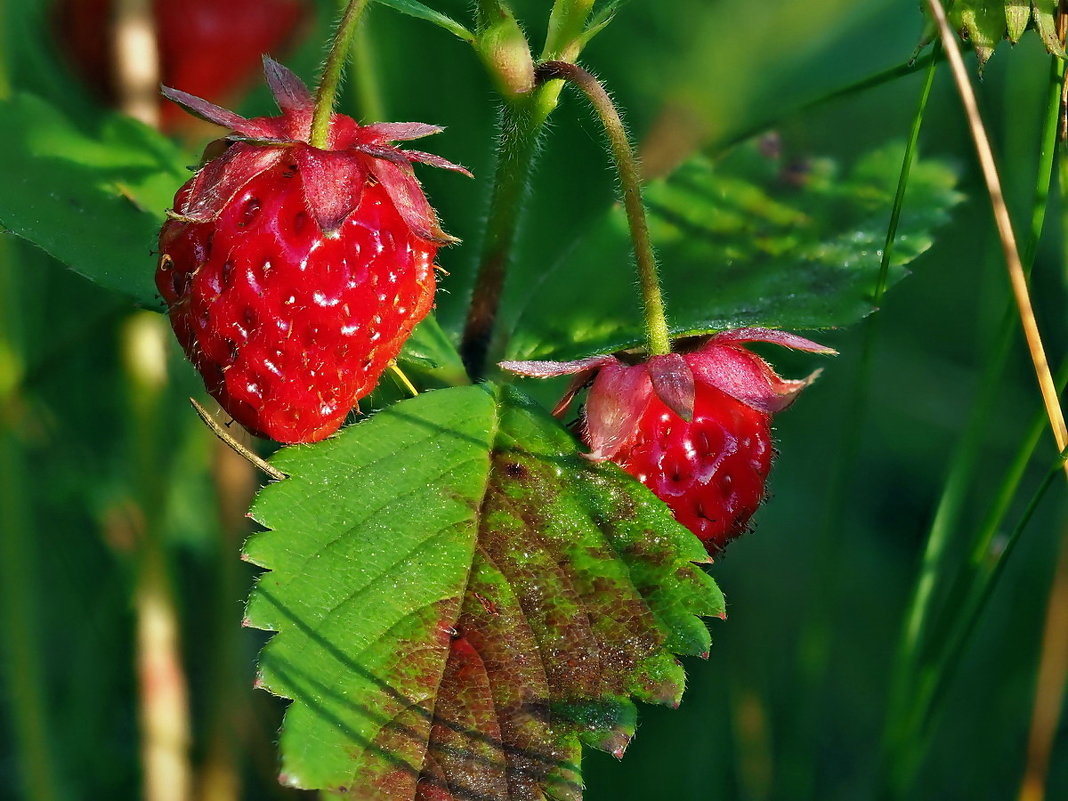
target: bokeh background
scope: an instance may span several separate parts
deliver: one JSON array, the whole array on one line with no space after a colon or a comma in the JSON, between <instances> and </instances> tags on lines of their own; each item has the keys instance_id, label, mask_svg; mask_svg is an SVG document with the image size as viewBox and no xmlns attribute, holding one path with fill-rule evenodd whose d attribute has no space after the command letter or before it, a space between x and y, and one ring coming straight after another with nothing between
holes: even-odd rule
<instances>
[{"instance_id":1,"label":"bokeh background","mask_svg":"<svg viewBox=\"0 0 1068 801\"><path fill-rule=\"evenodd\" d=\"M621 763L599 752L586 755L587 799L607 799L858 799L879 797L881 749L897 642L925 540L978 395L1009 297L1000 248L949 69L941 67L924 121L919 152L953 164L966 198L906 279L888 293L875 321L819 335L842 353L776 426L780 452L768 502L745 537L712 570L728 598L729 620L711 622L715 645L708 662L690 661L688 694L680 710L642 707L639 734ZM44 800L29 792L18 720L31 702L48 748L56 799L134 799L140 792L133 642L136 574L132 558L151 497L178 606L193 715L194 759L235 763L233 799L297 798L274 783L280 703L251 687L260 634L238 628L253 569L237 560L248 482L188 407L187 397L203 395L197 377L168 340L166 376L153 378L130 368L124 348L145 314L12 237L0 237L0 554L1 652L0 798ZM910 60L922 34L923 18L914 0L662 0L632 1L588 48L581 61L607 82L653 166L669 165L699 148L715 155L742 133L774 128L791 154L827 156L847 165L875 147L908 137L924 75L922 70L806 109L808 102ZM908 798L977 800L1017 798L1025 764L1049 596L1068 525L1064 480L1054 482L1014 551L950 686ZM375 6L362 35L364 72L347 90L346 111L446 124L434 150L469 166L480 179L467 183L426 171L423 180L450 231L468 241L439 258L449 273L437 309L446 330L458 330L473 274L492 170L497 98L484 70L465 45L430 25ZM517 276L540 276L610 202L615 188L595 120L576 96L566 96L546 137L518 247ZM976 84L1019 229L1030 221L1051 59L1030 33L1017 46L1001 45ZM0 54L10 90L36 93L90 129L103 111L58 51L46 5L38 0L0 0ZM989 411L981 419L974 474L963 488L960 542L982 521L1041 405L1026 352L1017 334ZM1068 356L1064 214L1056 183L1033 277L1038 314L1054 366ZM313 79L336 3L319 1L286 63ZM1056 454L1045 434L1000 532L1007 535ZM1045 798L1068 798L1068 724L1061 721L1053 742ZM512 6L538 44L550 4L547 0L515 0ZM270 111L266 91L255 84L235 100L246 114ZM775 353L781 372L797 377L811 369L811 360ZM27 633L35 653L5 644L3 631ZM468 16L464 0L430 3L461 20ZM211 132L185 134L191 157ZM853 400L863 386L859 418Z\"/></svg>"}]
</instances>

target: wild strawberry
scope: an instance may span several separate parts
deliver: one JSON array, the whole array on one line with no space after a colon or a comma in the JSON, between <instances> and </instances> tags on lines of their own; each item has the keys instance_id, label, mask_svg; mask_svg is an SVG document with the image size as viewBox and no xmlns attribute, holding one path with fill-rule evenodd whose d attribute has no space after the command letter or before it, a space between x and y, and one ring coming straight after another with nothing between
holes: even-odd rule
<instances>
[{"instance_id":1,"label":"wild strawberry","mask_svg":"<svg viewBox=\"0 0 1068 801\"><path fill-rule=\"evenodd\" d=\"M695 351L654 356L641 363L630 365L613 356L601 356L570 362L503 362L502 367L524 375L540 377L579 374L555 413L562 413L580 388L591 381L581 431L592 461L612 460L644 484L670 507L676 519L696 534L714 554L743 532L764 496L773 455L770 416L786 407L817 374L800 381L782 380L764 360L742 346L745 342L762 341L817 353L835 352L799 336L769 329L751 328L720 332Z\"/></svg>"},{"instance_id":2,"label":"wild strawberry","mask_svg":"<svg viewBox=\"0 0 1068 801\"><path fill-rule=\"evenodd\" d=\"M158 73L164 84L183 87L192 94L215 101L222 99L247 83L259 66L261 53L277 51L286 44L312 7L306 0L155 0L152 5L159 56ZM109 30L116 0L60 0L55 9L57 34L73 63L97 94L107 101L113 101L116 95L112 42ZM165 129L172 129L188 118L175 105L161 104L161 123Z\"/></svg>"},{"instance_id":3,"label":"wild strawberry","mask_svg":"<svg viewBox=\"0 0 1068 801\"><path fill-rule=\"evenodd\" d=\"M234 132L207 150L218 151L177 193L171 218L161 229L156 284L167 305L175 334L212 394L232 417L255 433L288 443L317 441L336 431L358 399L370 391L416 325L431 309L435 287L433 262L438 246L458 241L443 232L413 173L412 161L467 173L463 168L430 154L393 147L392 141L416 139L442 130L422 123L384 123L362 126L347 116L333 114L326 149L309 145L314 103L305 85L281 64L264 59L266 77L283 115L248 119L180 91L165 88L166 96L207 120L230 128Z\"/></svg>"}]
</instances>

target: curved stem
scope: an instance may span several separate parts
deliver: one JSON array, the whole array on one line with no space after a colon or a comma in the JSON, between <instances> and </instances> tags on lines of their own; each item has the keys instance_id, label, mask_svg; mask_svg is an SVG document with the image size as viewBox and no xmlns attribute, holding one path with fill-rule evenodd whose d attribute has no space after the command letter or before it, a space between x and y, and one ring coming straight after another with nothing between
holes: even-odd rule
<instances>
[{"instance_id":1,"label":"curved stem","mask_svg":"<svg viewBox=\"0 0 1068 801\"><path fill-rule=\"evenodd\" d=\"M316 103L311 130L310 143L313 147L325 148L327 144L330 120L338 87L349 52L349 46L358 21L371 0L350 0L338 26L331 48L324 66L321 80L316 95Z\"/></svg>"},{"instance_id":2,"label":"curved stem","mask_svg":"<svg viewBox=\"0 0 1068 801\"><path fill-rule=\"evenodd\" d=\"M641 178L638 163L624 125L614 104L604 87L595 76L576 64L560 61L550 61L539 65L535 73L539 83L559 78L569 82L582 90L600 118L607 135L622 187L624 204L629 222L642 294L649 350L650 355L670 354L671 346L657 267L648 231L648 227L641 192Z\"/></svg>"}]
</instances>

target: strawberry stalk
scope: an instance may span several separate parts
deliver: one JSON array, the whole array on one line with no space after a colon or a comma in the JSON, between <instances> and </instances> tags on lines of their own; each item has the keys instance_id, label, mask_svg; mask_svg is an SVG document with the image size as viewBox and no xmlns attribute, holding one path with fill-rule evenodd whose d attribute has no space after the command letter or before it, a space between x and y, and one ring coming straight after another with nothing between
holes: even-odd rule
<instances>
[{"instance_id":1,"label":"strawberry stalk","mask_svg":"<svg viewBox=\"0 0 1068 801\"><path fill-rule=\"evenodd\" d=\"M466 368L472 379L481 377L485 368L523 205L545 121L557 105L562 83L552 80L534 86L533 75L529 86L521 79L530 60L521 53L518 45L521 34L507 5L499 0L481 0L476 7L479 24L479 52L506 102L501 110L500 135L490 208L479 264L479 269L466 321L460 350ZM551 15L543 58L574 60L581 48L581 34L594 3L590 0L556 0ZM488 41L499 35L497 42Z\"/></svg>"},{"instance_id":2,"label":"strawberry stalk","mask_svg":"<svg viewBox=\"0 0 1068 801\"><path fill-rule=\"evenodd\" d=\"M309 143L314 147L322 149L326 147L331 117L337 92L358 21L371 0L350 0L338 25L330 50L323 68L323 73L316 95L315 106Z\"/></svg>"},{"instance_id":3,"label":"strawberry stalk","mask_svg":"<svg viewBox=\"0 0 1068 801\"><path fill-rule=\"evenodd\" d=\"M460 350L467 371L474 380L481 376L485 366L509 263L544 120L536 118L533 98L528 96L504 107L501 112L500 139L490 207L480 259L479 270L469 308Z\"/></svg>"},{"instance_id":4,"label":"strawberry stalk","mask_svg":"<svg viewBox=\"0 0 1068 801\"><path fill-rule=\"evenodd\" d=\"M636 265L642 293L646 330L650 355L665 355L672 351L656 261L649 236L646 216L641 193L641 177L634 151L619 113L604 87L596 77L578 65L562 61L547 61L538 66L536 73L539 83L559 79L572 83L584 93L602 122L619 176L635 254Z\"/></svg>"}]
</instances>

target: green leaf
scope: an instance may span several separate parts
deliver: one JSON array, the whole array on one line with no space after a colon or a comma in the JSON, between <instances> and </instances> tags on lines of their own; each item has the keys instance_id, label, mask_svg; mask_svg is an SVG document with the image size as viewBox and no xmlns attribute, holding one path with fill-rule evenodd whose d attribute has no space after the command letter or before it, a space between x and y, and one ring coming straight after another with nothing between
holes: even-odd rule
<instances>
[{"instance_id":1,"label":"green leaf","mask_svg":"<svg viewBox=\"0 0 1068 801\"><path fill-rule=\"evenodd\" d=\"M249 603L247 624L278 632L261 653L260 684L291 700L281 737L283 781L293 786L324 789L360 801L428 798L446 788L450 797L517 801L580 798L580 743L621 753L635 729L633 700L678 704L685 677L673 654L703 654L709 647L708 630L695 615L723 615L723 600L713 581L691 562L707 561L703 548L648 491L613 466L593 466L578 454L573 440L553 419L515 390L484 385L434 391L398 404L320 444L283 449L272 462L289 477L262 490L252 515L269 530L253 536L246 548L247 559L270 570L260 577Z\"/></svg>"},{"instance_id":2,"label":"green leaf","mask_svg":"<svg viewBox=\"0 0 1068 801\"><path fill-rule=\"evenodd\" d=\"M430 22L448 31L462 40L473 43L476 38L474 34L461 24L450 17L434 10L415 0L375 0L380 4L410 16Z\"/></svg>"},{"instance_id":3,"label":"green leaf","mask_svg":"<svg viewBox=\"0 0 1068 801\"><path fill-rule=\"evenodd\" d=\"M869 314L901 161L901 148L894 146L871 153L844 175L828 160L791 161L783 159L771 139L740 147L719 164L702 157L691 159L666 180L653 181L645 188L651 235L658 253L672 331L676 335L701 334L732 327L761 326L794 330L831 328L851 324ZM637 346L644 338L628 229L623 211L616 207L555 265L529 299L507 348L510 359L566 359ZM946 221L948 210L959 200L953 171L938 162L918 162L913 169L891 265L890 284L904 276L906 265L932 245L932 230ZM572 286L598 287L594 293L574 293Z\"/></svg>"},{"instance_id":4,"label":"green leaf","mask_svg":"<svg viewBox=\"0 0 1068 801\"><path fill-rule=\"evenodd\" d=\"M398 363L408 376L424 387L458 386L470 382L460 356L453 342L441 327L432 313L415 328L398 357Z\"/></svg>"},{"instance_id":5,"label":"green leaf","mask_svg":"<svg viewBox=\"0 0 1068 801\"><path fill-rule=\"evenodd\" d=\"M0 226L30 241L78 273L145 306L158 309L160 304L153 281L156 237L175 191L188 176L184 166L190 159L165 138L129 117L112 115L94 137L80 131L53 108L34 96L22 95L0 103L0 174Z\"/></svg>"}]
</instances>

